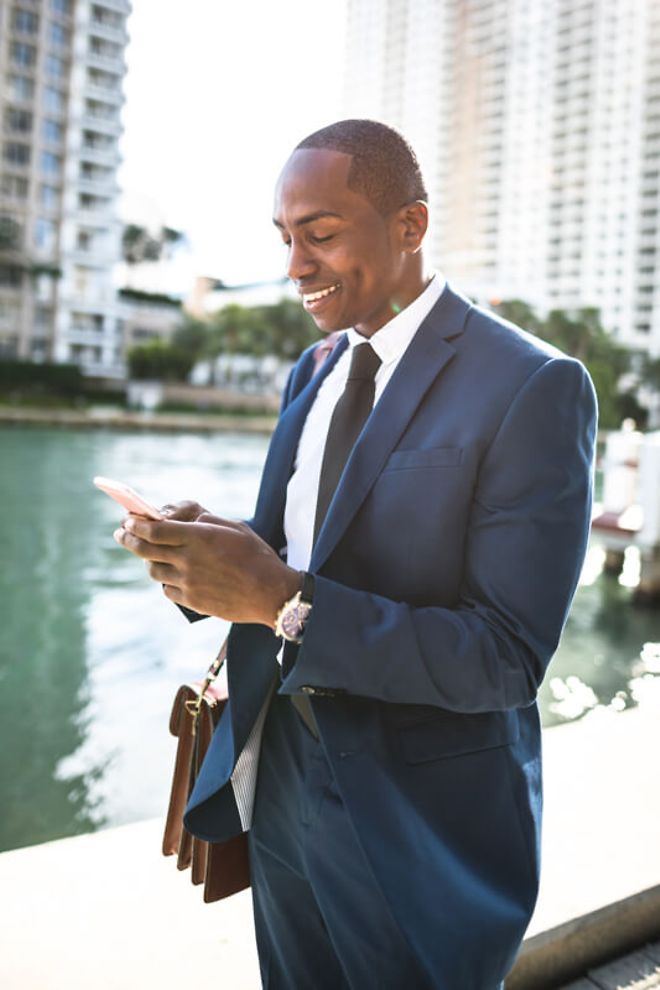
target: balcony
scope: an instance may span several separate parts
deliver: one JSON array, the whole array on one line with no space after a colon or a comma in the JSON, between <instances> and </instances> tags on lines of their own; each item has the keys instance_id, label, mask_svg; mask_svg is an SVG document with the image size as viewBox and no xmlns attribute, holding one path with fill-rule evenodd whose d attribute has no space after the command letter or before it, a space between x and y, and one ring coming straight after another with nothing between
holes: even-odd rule
<instances>
[{"instance_id":1,"label":"balcony","mask_svg":"<svg viewBox=\"0 0 660 990\"><path fill-rule=\"evenodd\" d=\"M81 160L107 167L116 168L120 163L122 159L117 144L113 142L112 146L103 149L90 147L84 144L80 149L79 156Z\"/></svg>"},{"instance_id":2,"label":"balcony","mask_svg":"<svg viewBox=\"0 0 660 990\"><path fill-rule=\"evenodd\" d=\"M115 56L101 55L88 50L85 54L85 63L91 68L103 70L114 73L123 77L126 71L126 64L123 57L123 52Z\"/></svg>"},{"instance_id":3,"label":"balcony","mask_svg":"<svg viewBox=\"0 0 660 990\"><path fill-rule=\"evenodd\" d=\"M105 201L106 200L113 202L119 193L120 188L114 176L108 179L95 179L79 176L76 185L76 189L81 193L98 197Z\"/></svg>"},{"instance_id":4,"label":"balcony","mask_svg":"<svg viewBox=\"0 0 660 990\"><path fill-rule=\"evenodd\" d=\"M92 99L97 99L118 107L123 104L125 99L122 89L122 75L113 73L101 72L88 72L84 87L84 95Z\"/></svg>"},{"instance_id":5,"label":"balcony","mask_svg":"<svg viewBox=\"0 0 660 990\"><path fill-rule=\"evenodd\" d=\"M123 127L117 115L112 117L85 113L76 121L84 128L98 131L109 136L118 138L122 133Z\"/></svg>"},{"instance_id":6,"label":"balcony","mask_svg":"<svg viewBox=\"0 0 660 990\"><path fill-rule=\"evenodd\" d=\"M92 15L88 22L87 27L88 33L110 42L124 46L129 42L129 35L124 24L117 26L98 20Z\"/></svg>"},{"instance_id":7,"label":"balcony","mask_svg":"<svg viewBox=\"0 0 660 990\"><path fill-rule=\"evenodd\" d=\"M131 3L127 0L94 0L94 5L127 15L131 12Z\"/></svg>"},{"instance_id":8,"label":"balcony","mask_svg":"<svg viewBox=\"0 0 660 990\"><path fill-rule=\"evenodd\" d=\"M106 270L118 261L117 253L103 247L86 250L76 247L71 251L66 253L65 260L73 263L77 266L92 269Z\"/></svg>"}]
</instances>

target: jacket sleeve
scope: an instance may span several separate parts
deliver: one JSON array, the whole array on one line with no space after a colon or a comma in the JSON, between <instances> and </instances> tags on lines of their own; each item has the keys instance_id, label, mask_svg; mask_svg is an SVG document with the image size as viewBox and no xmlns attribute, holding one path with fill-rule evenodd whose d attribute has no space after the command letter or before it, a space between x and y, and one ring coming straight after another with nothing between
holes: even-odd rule
<instances>
[{"instance_id":1,"label":"jacket sleeve","mask_svg":"<svg viewBox=\"0 0 660 990\"><path fill-rule=\"evenodd\" d=\"M535 371L516 395L482 461L474 491L465 541L464 572L459 600L455 607L415 607L317 576L314 604L297 656L282 684L282 693L297 693L306 685L327 694L346 692L392 702L432 705L463 713L512 709L532 703L560 637L583 564L590 524L594 446L596 431L596 399L590 379L582 365L570 359L552 358ZM410 525L417 525L413 505L406 508Z\"/></svg>"}]
</instances>

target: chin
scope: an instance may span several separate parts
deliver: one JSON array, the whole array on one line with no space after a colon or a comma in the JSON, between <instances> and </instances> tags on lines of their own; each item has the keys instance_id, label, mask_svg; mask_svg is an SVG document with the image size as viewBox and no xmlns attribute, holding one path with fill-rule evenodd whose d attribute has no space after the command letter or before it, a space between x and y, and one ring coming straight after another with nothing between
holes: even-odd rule
<instances>
[{"instance_id":1,"label":"chin","mask_svg":"<svg viewBox=\"0 0 660 990\"><path fill-rule=\"evenodd\" d=\"M336 322L322 317L316 318L313 317L315 323L318 329L325 335L342 330L346 328L344 324L340 325Z\"/></svg>"}]
</instances>

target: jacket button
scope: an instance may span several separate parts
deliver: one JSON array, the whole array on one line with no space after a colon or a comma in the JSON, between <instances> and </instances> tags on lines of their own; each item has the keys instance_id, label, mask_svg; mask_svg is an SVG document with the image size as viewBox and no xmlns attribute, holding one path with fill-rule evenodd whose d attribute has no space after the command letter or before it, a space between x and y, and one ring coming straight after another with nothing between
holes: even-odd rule
<instances>
[{"instance_id":1,"label":"jacket button","mask_svg":"<svg viewBox=\"0 0 660 990\"><path fill-rule=\"evenodd\" d=\"M301 689L301 692L307 695L312 695L316 693L314 687L307 685L302 685L300 691Z\"/></svg>"}]
</instances>

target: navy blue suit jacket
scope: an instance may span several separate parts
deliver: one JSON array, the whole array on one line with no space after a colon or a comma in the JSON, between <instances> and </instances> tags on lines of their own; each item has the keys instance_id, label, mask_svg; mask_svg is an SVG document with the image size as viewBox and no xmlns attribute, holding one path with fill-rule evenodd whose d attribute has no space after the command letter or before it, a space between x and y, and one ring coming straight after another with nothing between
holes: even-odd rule
<instances>
[{"instance_id":1,"label":"navy blue suit jacket","mask_svg":"<svg viewBox=\"0 0 660 990\"><path fill-rule=\"evenodd\" d=\"M230 634L228 664L229 702L192 795L184 822L195 834L218 842L241 830L229 777L274 679L280 693L308 692L326 753L362 848L401 928L434 973L442 971L447 932L458 944L467 931L480 945L479 959L466 952L463 971L445 974L448 987L492 986L506 973L532 912L538 887L541 800L540 727L535 695L559 640L583 561L589 528L596 405L591 382L581 363L476 307L447 287L408 347L353 450L315 546L309 569L317 576L314 604L301 647L287 648L282 672L275 659L280 643L265 626L235 625ZM284 546L283 507L301 429L319 386L343 350L342 344L310 382L312 353L306 352L292 373L268 454L252 526L277 550Z\"/></svg>"}]
</instances>

